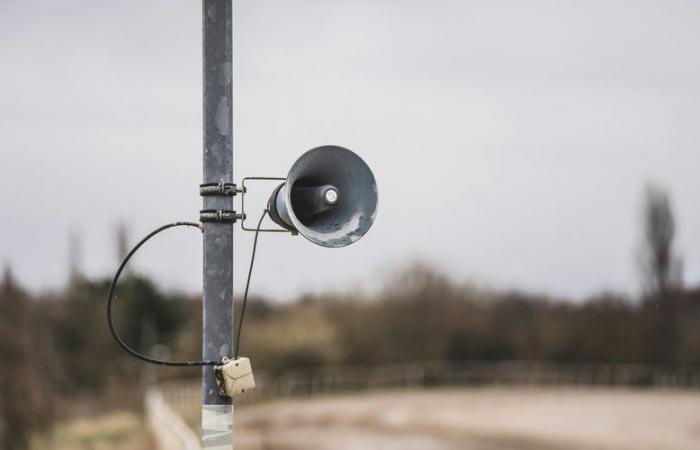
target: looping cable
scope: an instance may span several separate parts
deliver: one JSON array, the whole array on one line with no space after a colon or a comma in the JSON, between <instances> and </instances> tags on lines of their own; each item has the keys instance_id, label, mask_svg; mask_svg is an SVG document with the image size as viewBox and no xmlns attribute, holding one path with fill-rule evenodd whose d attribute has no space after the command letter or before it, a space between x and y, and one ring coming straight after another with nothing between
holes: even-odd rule
<instances>
[{"instance_id":1,"label":"looping cable","mask_svg":"<svg viewBox=\"0 0 700 450\"><path fill-rule=\"evenodd\" d=\"M150 357L142 354L129 347L119 335L114 325L112 315L112 305L117 284L120 276L131 258L139 249L144 244L150 239L159 233L167 229L179 226L187 226L202 229L202 224L191 222L174 222L160 227L150 233L139 242L129 252L121 263L114 277L109 290L107 305L107 318L110 331L115 340L126 352L139 359L149 363L166 366L211 366L220 364L222 362L213 360L205 361L166 361Z\"/></svg>"}]
</instances>

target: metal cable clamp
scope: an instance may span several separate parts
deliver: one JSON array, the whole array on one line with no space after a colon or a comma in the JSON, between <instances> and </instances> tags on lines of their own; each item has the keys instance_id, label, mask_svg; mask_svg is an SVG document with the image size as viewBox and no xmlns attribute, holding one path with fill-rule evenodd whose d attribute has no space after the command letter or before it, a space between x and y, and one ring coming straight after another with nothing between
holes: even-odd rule
<instances>
[{"instance_id":1,"label":"metal cable clamp","mask_svg":"<svg viewBox=\"0 0 700 450\"><path fill-rule=\"evenodd\" d=\"M243 191L243 189L238 188L236 184L222 181L216 183L204 183L199 185L200 193L201 196L234 196L238 193Z\"/></svg>"},{"instance_id":2,"label":"metal cable clamp","mask_svg":"<svg viewBox=\"0 0 700 450\"><path fill-rule=\"evenodd\" d=\"M223 210L207 209L205 210L200 210L200 221L203 223L217 222L220 223L234 223L240 220L245 220L245 214L238 213L233 210Z\"/></svg>"}]
</instances>

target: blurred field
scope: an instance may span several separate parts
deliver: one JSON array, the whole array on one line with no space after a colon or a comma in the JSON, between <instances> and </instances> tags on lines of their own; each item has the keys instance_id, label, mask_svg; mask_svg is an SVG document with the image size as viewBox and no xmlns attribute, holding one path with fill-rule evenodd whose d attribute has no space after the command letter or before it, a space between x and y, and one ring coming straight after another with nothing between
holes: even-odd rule
<instances>
[{"instance_id":1,"label":"blurred field","mask_svg":"<svg viewBox=\"0 0 700 450\"><path fill-rule=\"evenodd\" d=\"M291 400L238 408L236 412L236 443L239 450L314 449L354 450L358 449L415 450L572 449L658 449L697 450L700 446L700 392L619 389L562 388L484 388L480 389L448 389L417 391L389 391L304 400Z\"/></svg>"},{"instance_id":2,"label":"blurred field","mask_svg":"<svg viewBox=\"0 0 700 450\"><path fill-rule=\"evenodd\" d=\"M140 416L133 413L122 412L104 415L96 418L84 418L68 422L57 426L51 436L37 437L32 444L33 450L149 450L154 448L147 429Z\"/></svg>"}]
</instances>

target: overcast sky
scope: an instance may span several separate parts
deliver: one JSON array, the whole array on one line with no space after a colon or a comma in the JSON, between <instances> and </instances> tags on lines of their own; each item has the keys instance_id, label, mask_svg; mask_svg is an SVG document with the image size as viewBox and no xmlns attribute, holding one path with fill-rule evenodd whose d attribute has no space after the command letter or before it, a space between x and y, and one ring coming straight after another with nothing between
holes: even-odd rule
<instances>
[{"instance_id":1,"label":"overcast sky","mask_svg":"<svg viewBox=\"0 0 700 450\"><path fill-rule=\"evenodd\" d=\"M607 288L632 292L639 285L638 252L643 187L650 179L666 187L672 195L679 225L678 247L684 259L686 281L700 282L700 1L357 1L237 0L234 23L234 169L237 180L246 175L283 176L298 155L320 144L338 144L357 151L373 169L379 185L380 206L377 221L367 237L340 251L318 247L297 236L262 235L252 290L286 299L301 292L371 285L393 270L416 260L434 264L454 277L489 286L526 289L580 298ZM0 0L0 260L10 264L21 281L35 289L52 289L66 283L69 235L76 232L82 241L81 268L88 275L105 275L116 269L115 227L127 222L132 242L166 221L196 219L201 203L196 186L201 182L201 3L196 0L130 0L110 1ZM194 230L177 230L145 248L135 261L138 269L156 276L162 286L197 291L201 288L201 238ZM240 293L253 235L237 231L235 269ZM255 185L248 213L256 217L273 185Z\"/></svg>"}]
</instances>

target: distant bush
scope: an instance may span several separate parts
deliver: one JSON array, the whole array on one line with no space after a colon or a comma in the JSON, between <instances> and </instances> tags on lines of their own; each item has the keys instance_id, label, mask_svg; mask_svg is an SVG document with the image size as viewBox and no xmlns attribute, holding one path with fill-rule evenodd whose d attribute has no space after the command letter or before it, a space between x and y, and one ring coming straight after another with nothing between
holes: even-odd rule
<instances>
[{"instance_id":1,"label":"distant bush","mask_svg":"<svg viewBox=\"0 0 700 450\"><path fill-rule=\"evenodd\" d=\"M315 295L282 304L259 297L250 298L241 351L252 358L256 368L278 373L293 367L338 364L368 365L431 359L500 361L517 359L562 362L700 364L700 289L666 288L662 294L645 293L642 298L634 299L606 292L581 303L521 293L486 290L455 282L427 266L413 266L398 273L375 294ZM201 376L199 368L177 370L142 364L120 350L108 332L105 309L108 280L76 279L61 293L33 296L23 290L7 275L0 286L0 384L4 390L0 391L0 429L36 429L70 413L80 399L111 398L110 402L94 402L102 407L137 406L141 387L148 380ZM196 358L201 352L201 298L161 292L149 279L133 274L122 280L115 306L116 324L130 344L144 352L157 351L171 358ZM36 397L40 395L42 408L33 407Z\"/></svg>"}]
</instances>

